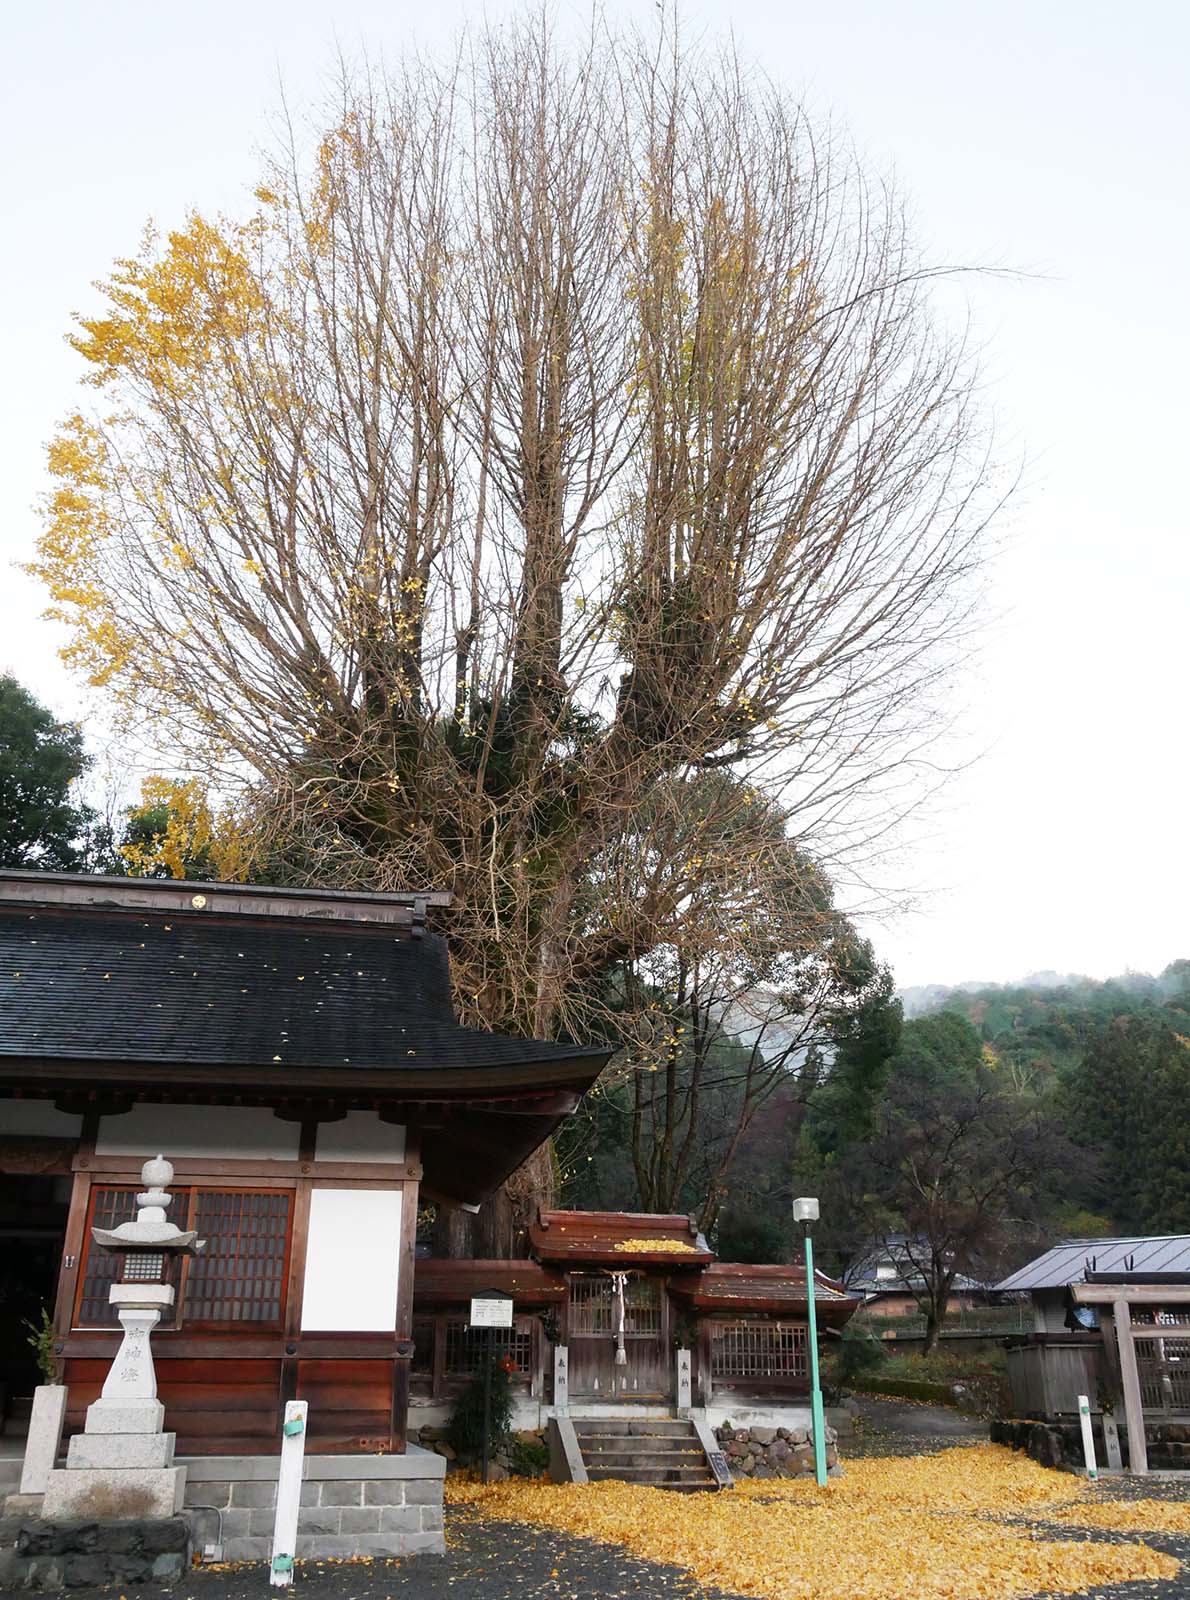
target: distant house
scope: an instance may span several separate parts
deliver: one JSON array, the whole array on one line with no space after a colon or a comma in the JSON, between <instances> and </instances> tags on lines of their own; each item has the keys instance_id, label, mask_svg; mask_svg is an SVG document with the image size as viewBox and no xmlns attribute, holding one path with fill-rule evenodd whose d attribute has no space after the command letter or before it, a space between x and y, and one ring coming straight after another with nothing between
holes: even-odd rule
<instances>
[{"instance_id":1,"label":"distant house","mask_svg":"<svg viewBox=\"0 0 1190 1600\"><path fill-rule=\"evenodd\" d=\"M861 1298L863 1309L871 1316L899 1317L916 1315L920 1309L919 1297L925 1294L924 1278L915 1263L926 1253L927 1245L907 1234L895 1234L880 1240L869 1241L844 1273L842 1280L849 1292ZM963 1273L956 1273L946 1311L952 1314L985 1303L993 1287Z\"/></svg>"}]
</instances>

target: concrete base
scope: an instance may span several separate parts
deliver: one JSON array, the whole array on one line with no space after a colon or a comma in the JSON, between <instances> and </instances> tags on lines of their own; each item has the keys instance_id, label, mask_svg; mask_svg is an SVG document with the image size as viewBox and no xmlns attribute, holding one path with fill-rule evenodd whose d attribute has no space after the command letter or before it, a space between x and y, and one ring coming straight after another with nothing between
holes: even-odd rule
<instances>
[{"instance_id":1,"label":"concrete base","mask_svg":"<svg viewBox=\"0 0 1190 1600\"><path fill-rule=\"evenodd\" d=\"M402 1455L305 1456L296 1553L298 1559L401 1556L444 1552L443 1507L444 1458L413 1445ZM211 1560L222 1530L221 1560L230 1561L267 1561L270 1557L277 1488L278 1457L186 1457L185 1505L199 1555Z\"/></svg>"},{"instance_id":2,"label":"concrete base","mask_svg":"<svg viewBox=\"0 0 1190 1600\"><path fill-rule=\"evenodd\" d=\"M185 1468L77 1468L57 1469L50 1474L43 1503L43 1517L48 1521L95 1519L167 1519L176 1515L182 1508L186 1477Z\"/></svg>"},{"instance_id":3,"label":"concrete base","mask_svg":"<svg viewBox=\"0 0 1190 1600\"><path fill-rule=\"evenodd\" d=\"M0 1514L6 1520L21 1518L33 1519L41 1517L44 1498L43 1493L31 1494L23 1494L19 1492L7 1495L2 1503Z\"/></svg>"},{"instance_id":4,"label":"concrete base","mask_svg":"<svg viewBox=\"0 0 1190 1600\"><path fill-rule=\"evenodd\" d=\"M90 1405L86 1412L85 1429L86 1434L147 1434L160 1433L163 1428L165 1412L163 1404L155 1399L127 1400L114 1400L101 1398Z\"/></svg>"},{"instance_id":5,"label":"concrete base","mask_svg":"<svg viewBox=\"0 0 1190 1600\"><path fill-rule=\"evenodd\" d=\"M68 1444L67 1465L68 1469L161 1469L173 1465L175 1434L82 1434L73 1436Z\"/></svg>"}]
</instances>

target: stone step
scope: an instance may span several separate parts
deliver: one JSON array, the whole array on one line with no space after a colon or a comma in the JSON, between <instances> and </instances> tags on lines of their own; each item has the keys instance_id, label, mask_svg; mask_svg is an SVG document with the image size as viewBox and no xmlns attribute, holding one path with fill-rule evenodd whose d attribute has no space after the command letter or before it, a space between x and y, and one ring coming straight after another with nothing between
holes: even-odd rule
<instances>
[{"instance_id":1,"label":"stone step","mask_svg":"<svg viewBox=\"0 0 1190 1600\"><path fill-rule=\"evenodd\" d=\"M651 1436L658 1437L662 1436L685 1437L692 1435L692 1424L688 1421L679 1419L649 1418L633 1419L616 1417L572 1419L577 1436L581 1438L587 1433L615 1434L628 1437Z\"/></svg>"},{"instance_id":2,"label":"stone step","mask_svg":"<svg viewBox=\"0 0 1190 1600\"><path fill-rule=\"evenodd\" d=\"M687 1449L701 1449L700 1443L696 1435L690 1434L683 1436L630 1436L615 1434L591 1434L578 1436L584 1448L626 1451L642 1448L650 1448L679 1451Z\"/></svg>"},{"instance_id":3,"label":"stone step","mask_svg":"<svg viewBox=\"0 0 1190 1600\"><path fill-rule=\"evenodd\" d=\"M623 1469L589 1466L587 1475L591 1481L623 1481L650 1486L669 1488L685 1487L690 1488L716 1488L715 1480L704 1464L700 1467L662 1468L638 1467Z\"/></svg>"},{"instance_id":4,"label":"stone step","mask_svg":"<svg viewBox=\"0 0 1190 1600\"><path fill-rule=\"evenodd\" d=\"M677 1452L656 1451L651 1449L642 1449L637 1451L614 1452L610 1451L584 1452L584 1458L589 1470L599 1469L611 1472L627 1472L637 1468L652 1470L661 1470L693 1468L706 1471L706 1457L700 1449Z\"/></svg>"}]
</instances>

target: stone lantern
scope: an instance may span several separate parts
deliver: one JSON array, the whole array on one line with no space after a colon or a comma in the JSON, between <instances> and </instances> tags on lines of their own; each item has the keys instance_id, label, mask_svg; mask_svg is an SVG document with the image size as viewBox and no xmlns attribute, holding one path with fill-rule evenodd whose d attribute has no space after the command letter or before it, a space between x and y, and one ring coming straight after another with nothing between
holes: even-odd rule
<instances>
[{"instance_id":1,"label":"stone lantern","mask_svg":"<svg viewBox=\"0 0 1190 1600\"><path fill-rule=\"evenodd\" d=\"M120 1256L120 1272L109 1293L124 1335L99 1397L87 1410L84 1433L70 1440L66 1468L51 1473L42 1514L48 1518L106 1515L171 1516L181 1507L186 1469L173 1466L174 1435L163 1433L164 1408L158 1400L150 1337L165 1310L173 1305L176 1291L168 1280L170 1264L203 1248L194 1231L182 1232L165 1218L171 1198L166 1189L173 1177L173 1166L160 1155L144 1164L141 1175L146 1189L136 1196L137 1216L113 1230L91 1229L96 1243Z\"/></svg>"}]
</instances>

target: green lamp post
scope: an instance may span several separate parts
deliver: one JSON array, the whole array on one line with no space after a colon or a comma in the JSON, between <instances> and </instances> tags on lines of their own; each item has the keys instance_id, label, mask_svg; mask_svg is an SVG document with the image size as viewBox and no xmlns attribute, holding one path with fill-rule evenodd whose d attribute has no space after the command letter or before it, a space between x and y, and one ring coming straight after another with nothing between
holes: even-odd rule
<instances>
[{"instance_id":1,"label":"green lamp post","mask_svg":"<svg viewBox=\"0 0 1190 1600\"><path fill-rule=\"evenodd\" d=\"M811 1383L812 1432L816 1480L819 1485L825 1486L827 1482L824 1411L820 1382L817 1339L815 1286L811 1232L811 1224L819 1219L819 1201L812 1197L801 1197L793 1200L793 1214L795 1222L801 1225L803 1229L808 1319L807 1335Z\"/></svg>"}]
</instances>

